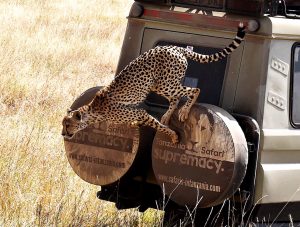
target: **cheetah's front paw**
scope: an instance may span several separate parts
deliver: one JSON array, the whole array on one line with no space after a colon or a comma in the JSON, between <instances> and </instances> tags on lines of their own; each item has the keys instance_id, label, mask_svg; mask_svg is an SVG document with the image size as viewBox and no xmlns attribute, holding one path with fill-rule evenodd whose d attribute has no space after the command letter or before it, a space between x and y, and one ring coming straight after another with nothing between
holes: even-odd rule
<instances>
[{"instance_id":1,"label":"cheetah's front paw","mask_svg":"<svg viewBox=\"0 0 300 227\"><path fill-rule=\"evenodd\" d=\"M132 121L131 123L130 121L130 125L129 123L130 127L134 127L132 128L136 127L140 126L139 125L138 121Z\"/></svg>"},{"instance_id":2,"label":"cheetah's front paw","mask_svg":"<svg viewBox=\"0 0 300 227\"><path fill-rule=\"evenodd\" d=\"M179 142L178 135L177 136L176 132L173 131L171 135L170 134L171 138L173 144L177 144Z\"/></svg>"},{"instance_id":3,"label":"cheetah's front paw","mask_svg":"<svg viewBox=\"0 0 300 227\"><path fill-rule=\"evenodd\" d=\"M170 116L165 114L161 117L160 123L164 125L168 125L170 120Z\"/></svg>"},{"instance_id":4,"label":"cheetah's front paw","mask_svg":"<svg viewBox=\"0 0 300 227\"><path fill-rule=\"evenodd\" d=\"M188 119L188 117L190 109L186 107L182 107L178 112L178 115L179 121L183 122Z\"/></svg>"}]
</instances>

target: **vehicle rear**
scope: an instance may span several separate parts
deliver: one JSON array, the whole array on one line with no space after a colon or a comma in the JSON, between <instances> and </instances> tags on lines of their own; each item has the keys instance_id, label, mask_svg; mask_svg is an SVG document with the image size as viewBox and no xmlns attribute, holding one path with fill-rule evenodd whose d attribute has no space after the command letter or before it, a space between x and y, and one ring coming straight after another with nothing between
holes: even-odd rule
<instances>
[{"instance_id":1,"label":"vehicle rear","mask_svg":"<svg viewBox=\"0 0 300 227\"><path fill-rule=\"evenodd\" d=\"M300 4L296 1L236 1L232 0L200 1L191 0L155 1L135 1L128 16L128 23L120 56L117 73L121 71L128 63L146 51L159 45L175 45L190 49L201 54L212 54L221 50L230 43L235 36L238 24L242 21L247 28L245 40L228 58L209 64L201 64L189 60L185 78L182 83L187 86L200 88L201 92L197 101L197 105L216 110L224 111L238 123L247 146L247 161L236 160L231 172L233 181L229 184L238 182L239 190L228 189L225 194L202 208L203 212L216 204L220 207L227 198L234 204L242 204L243 209L259 220L265 218L276 221L288 221L291 215L294 221L300 221L300 142L300 94L299 90L300 82L299 76L300 68ZM153 154L158 136L150 128L141 128L139 136L139 145L137 154L130 167L119 180L103 186L97 197L102 199L116 202L118 208L127 208L139 206L142 211L150 207L159 208L156 202L164 199L164 186L168 184L167 179L162 183L158 180L155 160ZM152 92L143 105L149 113L159 119L168 108L168 101ZM185 210L185 205L172 201L170 209ZM239 170L237 162L243 162L246 166L240 183ZM223 180L215 175L216 182ZM177 165L179 169L184 167Z\"/></svg>"}]
</instances>

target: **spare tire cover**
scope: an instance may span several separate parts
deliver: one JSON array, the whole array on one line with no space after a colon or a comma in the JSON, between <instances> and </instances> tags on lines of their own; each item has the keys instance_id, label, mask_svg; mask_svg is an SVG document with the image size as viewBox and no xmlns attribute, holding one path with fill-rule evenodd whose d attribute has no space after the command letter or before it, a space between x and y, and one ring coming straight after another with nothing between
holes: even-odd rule
<instances>
[{"instance_id":1,"label":"spare tire cover","mask_svg":"<svg viewBox=\"0 0 300 227\"><path fill-rule=\"evenodd\" d=\"M134 128L124 124L119 125L106 122L100 122L90 126L83 130L76 133L72 139L64 139L65 149L68 160L73 169L78 176L87 182L98 185L106 185L114 182L121 178L128 170L134 161L139 145L139 132L138 128ZM75 101L71 107L72 111L92 101L97 91L102 88L98 87L94 87L86 91L77 99Z\"/></svg>"},{"instance_id":2,"label":"spare tire cover","mask_svg":"<svg viewBox=\"0 0 300 227\"><path fill-rule=\"evenodd\" d=\"M170 127L178 133L180 141L178 144L173 144L168 136L159 132L156 133L153 143L152 152L152 163L155 176L158 182L170 199L179 204L193 206L199 202L198 207L210 207L221 203L227 198L234 194L240 185L245 175L247 166L248 154L247 143L242 130L236 120L226 111L216 106L205 104L195 104L191 109L188 119L184 123L178 121L178 111L175 111L170 121Z\"/></svg>"}]
</instances>

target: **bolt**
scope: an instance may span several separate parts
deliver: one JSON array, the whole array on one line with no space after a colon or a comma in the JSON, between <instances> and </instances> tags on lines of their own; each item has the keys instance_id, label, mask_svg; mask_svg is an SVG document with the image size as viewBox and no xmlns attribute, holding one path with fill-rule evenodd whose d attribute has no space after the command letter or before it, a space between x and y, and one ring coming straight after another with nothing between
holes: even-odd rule
<instances>
[{"instance_id":1,"label":"bolt","mask_svg":"<svg viewBox=\"0 0 300 227\"><path fill-rule=\"evenodd\" d=\"M248 23L248 29L250 32L254 32L258 30L259 30L260 26L259 21L255 20L249 20Z\"/></svg>"}]
</instances>

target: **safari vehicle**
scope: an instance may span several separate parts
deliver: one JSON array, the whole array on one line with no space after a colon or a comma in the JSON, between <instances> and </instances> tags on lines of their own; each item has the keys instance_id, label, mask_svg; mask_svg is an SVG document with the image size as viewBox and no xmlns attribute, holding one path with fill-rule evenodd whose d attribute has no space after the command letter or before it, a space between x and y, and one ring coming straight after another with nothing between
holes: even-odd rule
<instances>
[{"instance_id":1,"label":"safari vehicle","mask_svg":"<svg viewBox=\"0 0 300 227\"><path fill-rule=\"evenodd\" d=\"M201 209L200 215L215 206L221 207L225 200L232 206L241 207L243 212L258 220L287 222L291 218L295 221L300 221L300 29L300 5L299 1L283 0L242 0L145 0L134 2L129 13L127 28L117 70L117 74L131 61L144 52L158 45L175 45L192 49L196 52L210 54L220 50L230 43L235 34L238 23L242 22L248 27L245 40L240 47L227 58L216 63L204 64L189 61L189 65L183 84L200 88L201 92L197 102L197 112L208 117L202 118L211 124L207 127L215 127L216 138L230 137L229 142L220 141L223 150L201 146L200 153L211 156L197 159L193 155L187 168L190 153L200 140L191 138L203 134L204 126L196 127L203 120L199 118L189 126L181 125L173 119L170 126L180 131L187 128L191 131L184 145L173 146L161 135L148 128L133 129L126 126L110 126L105 122L79 133L74 139L65 141L68 159L75 172L86 181L103 186L97 197L114 202L119 209L137 207L142 211L150 207L164 209L168 212L186 210L186 205ZM153 116L160 118L168 106L168 102L156 94L150 94L143 105ZM79 97L71 108L75 108L88 102L99 88L92 88ZM212 117L220 118L222 122L231 121L222 126L211 125ZM232 161L220 159L228 149L233 149L231 153L233 157ZM236 145L244 141L247 147L243 151L236 149ZM223 127L228 131L219 132ZM214 115L208 116L213 111Z\"/></svg>"}]
</instances>

